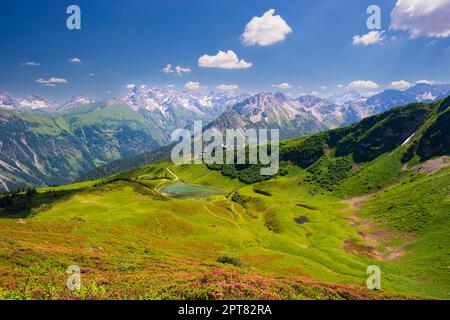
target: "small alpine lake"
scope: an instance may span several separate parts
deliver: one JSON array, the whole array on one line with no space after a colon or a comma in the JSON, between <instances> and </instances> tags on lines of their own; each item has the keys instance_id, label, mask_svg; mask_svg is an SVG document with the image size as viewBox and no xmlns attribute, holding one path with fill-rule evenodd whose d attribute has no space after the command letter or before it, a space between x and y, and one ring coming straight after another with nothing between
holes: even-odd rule
<instances>
[{"instance_id":1,"label":"small alpine lake","mask_svg":"<svg viewBox=\"0 0 450 320\"><path fill-rule=\"evenodd\" d=\"M201 198L223 194L225 194L225 191L220 189L199 185L195 185L183 183L178 183L171 185L167 186L160 189L161 193L167 196L175 198Z\"/></svg>"}]
</instances>

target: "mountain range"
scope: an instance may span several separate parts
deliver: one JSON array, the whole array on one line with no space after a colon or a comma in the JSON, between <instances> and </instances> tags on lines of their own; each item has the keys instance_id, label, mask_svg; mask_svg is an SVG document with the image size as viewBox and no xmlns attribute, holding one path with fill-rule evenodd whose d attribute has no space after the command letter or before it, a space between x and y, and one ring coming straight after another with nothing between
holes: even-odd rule
<instances>
[{"instance_id":1,"label":"mountain range","mask_svg":"<svg viewBox=\"0 0 450 320\"><path fill-rule=\"evenodd\" d=\"M280 169L275 176L260 176L261 164L175 165L164 153L167 146L152 152L151 164L142 164L114 175L104 171L105 177L66 185L0 194L0 232L3 249L0 259L1 270L15 283L0 290L0 298L17 299L272 299L449 299L450 165L450 97L430 103L411 103L366 118L354 124L302 137L280 141ZM67 265L74 263L82 268L85 290L68 290L63 276ZM376 265L382 270L382 287L375 291L367 287L368 267ZM249 99L286 103L292 113L306 111L281 96ZM251 103L238 104L237 111L247 108L254 120L272 119L273 114L263 115L253 111ZM290 113L278 113L280 121L284 121Z\"/></svg>"},{"instance_id":2,"label":"mountain range","mask_svg":"<svg viewBox=\"0 0 450 320\"><path fill-rule=\"evenodd\" d=\"M111 168L122 170L156 158L148 153L170 143L170 133L177 128L190 128L195 120L202 120L207 127L215 127L222 130L230 128L278 128L282 139L298 137L354 123L372 114L378 114L395 106L415 102L429 102L450 95L450 85L418 84L406 91L388 90L370 97L365 97L355 91L333 96L326 99L316 96L304 96L294 99L280 93L260 93L253 95L230 92L214 92L207 94L191 91L176 92L168 89L143 86L134 88L125 97L103 101L98 101L79 95L64 103L60 104L43 97L35 95L17 99L0 90L0 191L6 191L25 186L37 186L68 183L86 172L96 177L99 172L111 172Z\"/></svg>"}]
</instances>

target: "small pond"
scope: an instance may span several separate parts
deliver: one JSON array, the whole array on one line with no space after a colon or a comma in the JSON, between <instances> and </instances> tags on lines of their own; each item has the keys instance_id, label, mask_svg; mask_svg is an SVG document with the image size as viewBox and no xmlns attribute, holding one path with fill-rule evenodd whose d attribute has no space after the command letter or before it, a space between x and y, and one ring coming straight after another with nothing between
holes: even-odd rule
<instances>
[{"instance_id":1,"label":"small pond","mask_svg":"<svg viewBox=\"0 0 450 320\"><path fill-rule=\"evenodd\" d=\"M164 187L160 190L163 194L170 197L179 198L196 198L207 197L226 193L224 191L219 189L198 185L194 185L183 183L178 183Z\"/></svg>"},{"instance_id":2,"label":"small pond","mask_svg":"<svg viewBox=\"0 0 450 320\"><path fill-rule=\"evenodd\" d=\"M303 224L310 221L309 220L306 216L300 216L299 218L295 218L294 221L298 224Z\"/></svg>"}]
</instances>

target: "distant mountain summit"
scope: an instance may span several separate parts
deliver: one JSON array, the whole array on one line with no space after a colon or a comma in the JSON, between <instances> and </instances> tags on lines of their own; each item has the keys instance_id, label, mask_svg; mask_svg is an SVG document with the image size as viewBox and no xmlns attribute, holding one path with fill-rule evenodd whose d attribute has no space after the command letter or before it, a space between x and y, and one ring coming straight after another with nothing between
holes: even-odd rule
<instances>
[{"instance_id":1,"label":"distant mountain summit","mask_svg":"<svg viewBox=\"0 0 450 320\"><path fill-rule=\"evenodd\" d=\"M58 108L58 111L66 111L71 110L80 106L88 105L96 102L94 100L82 95L76 95L71 98L71 100L62 105L62 106Z\"/></svg>"},{"instance_id":2,"label":"distant mountain summit","mask_svg":"<svg viewBox=\"0 0 450 320\"><path fill-rule=\"evenodd\" d=\"M18 104L21 109L29 110L33 110L50 111L48 112L56 111L58 107L57 103L46 98L38 95L33 95L26 97L18 101Z\"/></svg>"},{"instance_id":3,"label":"distant mountain summit","mask_svg":"<svg viewBox=\"0 0 450 320\"><path fill-rule=\"evenodd\" d=\"M9 95L5 92L4 91L0 91L0 108L6 109L9 110L13 110L17 109L18 103L16 99Z\"/></svg>"},{"instance_id":4,"label":"distant mountain summit","mask_svg":"<svg viewBox=\"0 0 450 320\"><path fill-rule=\"evenodd\" d=\"M128 95L121 99L121 100L134 110L145 110L149 112L159 112L163 117L168 117L181 110L193 112L199 116L204 116L213 115L222 112L225 108L234 104L244 99L247 95L243 95L232 92L221 92L206 94L188 91L177 92L170 90L154 87L143 86L134 88Z\"/></svg>"},{"instance_id":5,"label":"distant mountain summit","mask_svg":"<svg viewBox=\"0 0 450 320\"><path fill-rule=\"evenodd\" d=\"M336 94L331 96L327 98L327 100L335 104L341 105L349 102L356 101L361 99L365 99L365 97L355 90L350 91L339 94Z\"/></svg>"},{"instance_id":6,"label":"distant mountain summit","mask_svg":"<svg viewBox=\"0 0 450 320\"><path fill-rule=\"evenodd\" d=\"M370 115L382 113L394 107L416 102L431 102L445 97L450 95L450 85L444 84L429 84L419 83L413 87L404 91L389 89L383 92L370 97L366 99L355 100L347 102L343 106L347 115L347 124L358 121Z\"/></svg>"},{"instance_id":7,"label":"distant mountain summit","mask_svg":"<svg viewBox=\"0 0 450 320\"><path fill-rule=\"evenodd\" d=\"M265 128L270 129L279 129L281 138L289 138L300 135L308 134L324 130L325 126L312 114L304 104L281 93L263 93L257 94L239 103L228 109L216 119L208 125L208 128L216 128L220 130L231 129Z\"/></svg>"}]
</instances>

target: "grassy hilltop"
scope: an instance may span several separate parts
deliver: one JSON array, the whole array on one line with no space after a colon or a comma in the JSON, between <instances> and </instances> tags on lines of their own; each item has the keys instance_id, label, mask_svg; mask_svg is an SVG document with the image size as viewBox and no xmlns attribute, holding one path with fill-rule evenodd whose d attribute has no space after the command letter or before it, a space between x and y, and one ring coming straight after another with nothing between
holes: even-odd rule
<instances>
[{"instance_id":1,"label":"grassy hilltop","mask_svg":"<svg viewBox=\"0 0 450 320\"><path fill-rule=\"evenodd\" d=\"M414 104L394 109L351 126L283 142L281 148L282 165L279 175L267 180L259 175L258 166L236 166L174 165L168 161L162 161L110 177L74 184L0 197L0 298L67 299L236 299L399 299L420 298L450 299L450 184L448 119L450 111L448 99L432 104ZM182 183L213 188L221 192L186 197L172 196L166 187ZM72 292L66 288L66 267L77 264L82 270L82 290ZM377 264L382 270L382 290L372 291L366 288L366 268Z\"/></svg>"}]
</instances>

